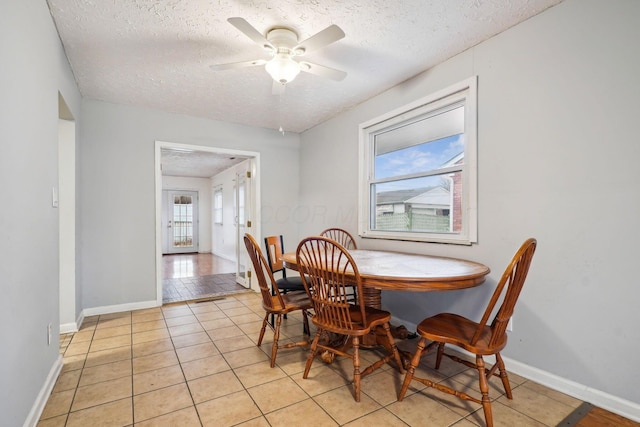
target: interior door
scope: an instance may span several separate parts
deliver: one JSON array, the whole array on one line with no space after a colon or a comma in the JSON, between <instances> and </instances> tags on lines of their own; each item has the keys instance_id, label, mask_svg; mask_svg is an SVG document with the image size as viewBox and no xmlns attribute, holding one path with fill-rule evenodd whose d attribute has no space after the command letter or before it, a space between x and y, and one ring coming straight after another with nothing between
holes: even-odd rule
<instances>
[{"instance_id":1,"label":"interior door","mask_svg":"<svg viewBox=\"0 0 640 427\"><path fill-rule=\"evenodd\" d=\"M166 254L187 253L198 252L198 193L193 191L166 190L166 196L164 221L165 231L165 248L163 252Z\"/></svg>"},{"instance_id":2,"label":"interior door","mask_svg":"<svg viewBox=\"0 0 640 427\"><path fill-rule=\"evenodd\" d=\"M237 263L236 282L248 288L250 287L250 281L247 277L247 272L249 260L244 243L244 234L251 229L251 192L250 171L244 171L236 175L235 198L234 206L235 210L234 221L236 228L236 251Z\"/></svg>"}]
</instances>

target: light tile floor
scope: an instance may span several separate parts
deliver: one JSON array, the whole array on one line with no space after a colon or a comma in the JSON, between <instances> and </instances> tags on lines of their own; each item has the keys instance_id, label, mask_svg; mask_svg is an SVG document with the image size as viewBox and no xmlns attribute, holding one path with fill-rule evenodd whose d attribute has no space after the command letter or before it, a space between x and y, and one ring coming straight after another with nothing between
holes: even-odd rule
<instances>
[{"instance_id":1,"label":"light tile floor","mask_svg":"<svg viewBox=\"0 0 640 427\"><path fill-rule=\"evenodd\" d=\"M480 406L414 383L403 401L397 402L396 397L403 377L389 364L362 380L361 403L356 403L352 396L352 365L349 359L338 360L331 365L315 360L308 379L301 378L307 354L306 348L280 349L275 368L269 368L269 359L272 334L268 330L262 347L255 346L264 313L258 293L243 293L208 302L175 304L151 309L97 316L86 318L79 332L61 336L60 350L63 355L64 366L37 426L300 426L466 426L485 425ZM499 380L490 382L495 426L555 426L583 402L517 376L509 374L515 399L509 400L502 394ZM446 383L454 383L471 394L478 395L475 371L446 360L439 371L432 370L433 358L428 354L419 367L421 374ZM302 332L301 314L291 314L283 321L282 340L300 340ZM402 350L413 351L416 339L397 342ZM376 351L366 350L360 355L364 360L378 357Z\"/></svg>"}]
</instances>

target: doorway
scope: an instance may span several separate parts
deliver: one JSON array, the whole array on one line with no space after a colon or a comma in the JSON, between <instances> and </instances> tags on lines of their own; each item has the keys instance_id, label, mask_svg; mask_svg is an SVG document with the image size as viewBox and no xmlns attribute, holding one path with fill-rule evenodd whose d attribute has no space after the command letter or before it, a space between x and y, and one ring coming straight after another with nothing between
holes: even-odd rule
<instances>
[{"instance_id":1,"label":"doorway","mask_svg":"<svg viewBox=\"0 0 640 427\"><path fill-rule=\"evenodd\" d=\"M53 189L54 206L59 207L59 317L60 333L76 332L79 326L77 313L79 313L78 293L76 279L76 172L76 122L62 95L58 91L58 110L59 114L58 127L58 187Z\"/></svg>"},{"instance_id":2,"label":"doorway","mask_svg":"<svg viewBox=\"0 0 640 427\"><path fill-rule=\"evenodd\" d=\"M235 150L156 141L155 159L156 185L156 258L157 304L163 305L163 277L165 270L164 253L168 253L167 242L164 238L168 220L162 221L163 214L168 217L169 204L176 205L172 200L178 197L178 210L188 211L195 208L194 202L200 205L199 212L205 212L200 218L189 221L187 212L185 215L192 226L199 226L201 232L189 231L189 224L186 228L185 237L179 236L179 245L187 247L196 243L189 241L189 234L200 237L199 245L183 252L193 252L189 254L179 254L184 250L178 249L174 255L167 255L177 262L191 263L199 256L214 259L218 256L223 261L233 263L233 272L230 279L234 288L230 293L237 290L236 283L242 284L248 288L252 288L246 276L242 237L245 231L259 236L259 211L256 207L260 206L259 161L259 153ZM224 221L223 225L214 221L214 190L219 186L215 178L230 173L234 172L233 184L226 185L224 191L233 189L233 196L224 199L234 203L234 220ZM184 190L172 195L162 190L167 190L165 180L174 182L178 179L191 180L196 179L208 183L208 188L201 188L196 196L192 195L190 200L182 198ZM191 279L204 289L203 280L213 280L213 277L193 276L201 279ZM203 169L205 160L213 164L213 169ZM178 257L188 256L196 257L191 260L176 261ZM222 244L216 244L216 239L223 239ZM228 280L231 273L223 273ZM171 162L166 160L171 157L177 161ZM172 219L172 230L175 226L175 219Z\"/></svg>"}]
</instances>

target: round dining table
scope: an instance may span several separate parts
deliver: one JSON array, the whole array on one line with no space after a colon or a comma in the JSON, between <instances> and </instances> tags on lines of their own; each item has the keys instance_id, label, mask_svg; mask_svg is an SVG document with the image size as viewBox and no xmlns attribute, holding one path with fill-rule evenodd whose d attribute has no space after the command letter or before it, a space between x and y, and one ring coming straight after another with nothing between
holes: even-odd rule
<instances>
[{"instance_id":1,"label":"round dining table","mask_svg":"<svg viewBox=\"0 0 640 427\"><path fill-rule=\"evenodd\" d=\"M483 283L490 270L487 266L477 262L462 259L429 255L374 250L349 250L349 254L353 257L361 277L366 305L377 308L381 308L381 290L420 292L457 290L475 287ZM282 255L282 259L286 268L297 270L296 252L290 252Z\"/></svg>"},{"instance_id":2,"label":"round dining table","mask_svg":"<svg viewBox=\"0 0 640 427\"><path fill-rule=\"evenodd\" d=\"M357 265L363 287L363 297L365 305L376 308L381 309L381 298L382 290L393 291L402 291L423 292L457 290L475 287L481 285L490 271L489 267L480 263L462 259L429 255L373 250L359 250L348 250ZM371 348L381 345L390 350L390 343L386 342L386 334L381 331L374 331L368 336L363 337L362 347ZM282 255L283 263L287 269L298 270L296 252L290 252ZM405 338L412 336L404 325L392 327L393 336L397 338ZM407 367L410 360L410 355L401 352L402 363ZM333 359L333 355L323 355L323 361L330 363Z\"/></svg>"}]
</instances>

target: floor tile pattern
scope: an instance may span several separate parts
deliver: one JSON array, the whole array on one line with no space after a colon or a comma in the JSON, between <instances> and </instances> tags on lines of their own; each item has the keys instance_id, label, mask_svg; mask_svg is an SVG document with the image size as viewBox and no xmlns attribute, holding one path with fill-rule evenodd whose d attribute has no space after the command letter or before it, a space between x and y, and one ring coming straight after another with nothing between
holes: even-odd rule
<instances>
[{"instance_id":1,"label":"floor tile pattern","mask_svg":"<svg viewBox=\"0 0 640 427\"><path fill-rule=\"evenodd\" d=\"M247 291L244 287L236 283L235 276L236 267L234 262L222 258L208 253L189 253L183 254L163 255L162 260L163 294L163 304L225 295Z\"/></svg>"},{"instance_id":2,"label":"floor tile pattern","mask_svg":"<svg viewBox=\"0 0 640 427\"><path fill-rule=\"evenodd\" d=\"M478 405L414 384L402 402L395 401L403 377L389 364L363 379L361 402L355 403L353 396L351 360L340 358L330 365L315 361L308 379L301 378L308 350L300 347L279 350L275 368L268 367L272 334L269 330L261 347L256 344L264 313L257 293L241 293L205 302L173 304L151 309L87 317L78 333L61 336L60 345L64 366L37 426L269 426L451 426L466 427L484 425L482 410ZM555 426L583 402L511 374L514 400L507 399L502 392L499 380L490 380L495 426ZM433 355L428 354L418 368L422 376L455 385L471 394L478 395L475 372L445 359L439 371L433 370ZM302 315L291 313L283 323L281 339L285 341L302 339ZM398 340L398 347L413 352L417 340ZM376 350L363 350L360 357L370 360L379 356Z\"/></svg>"},{"instance_id":3,"label":"floor tile pattern","mask_svg":"<svg viewBox=\"0 0 640 427\"><path fill-rule=\"evenodd\" d=\"M168 303L191 300L202 298L213 297L247 291L246 288L236 283L236 277L234 273L227 273L193 277L166 279L163 280L163 303Z\"/></svg>"}]
</instances>

